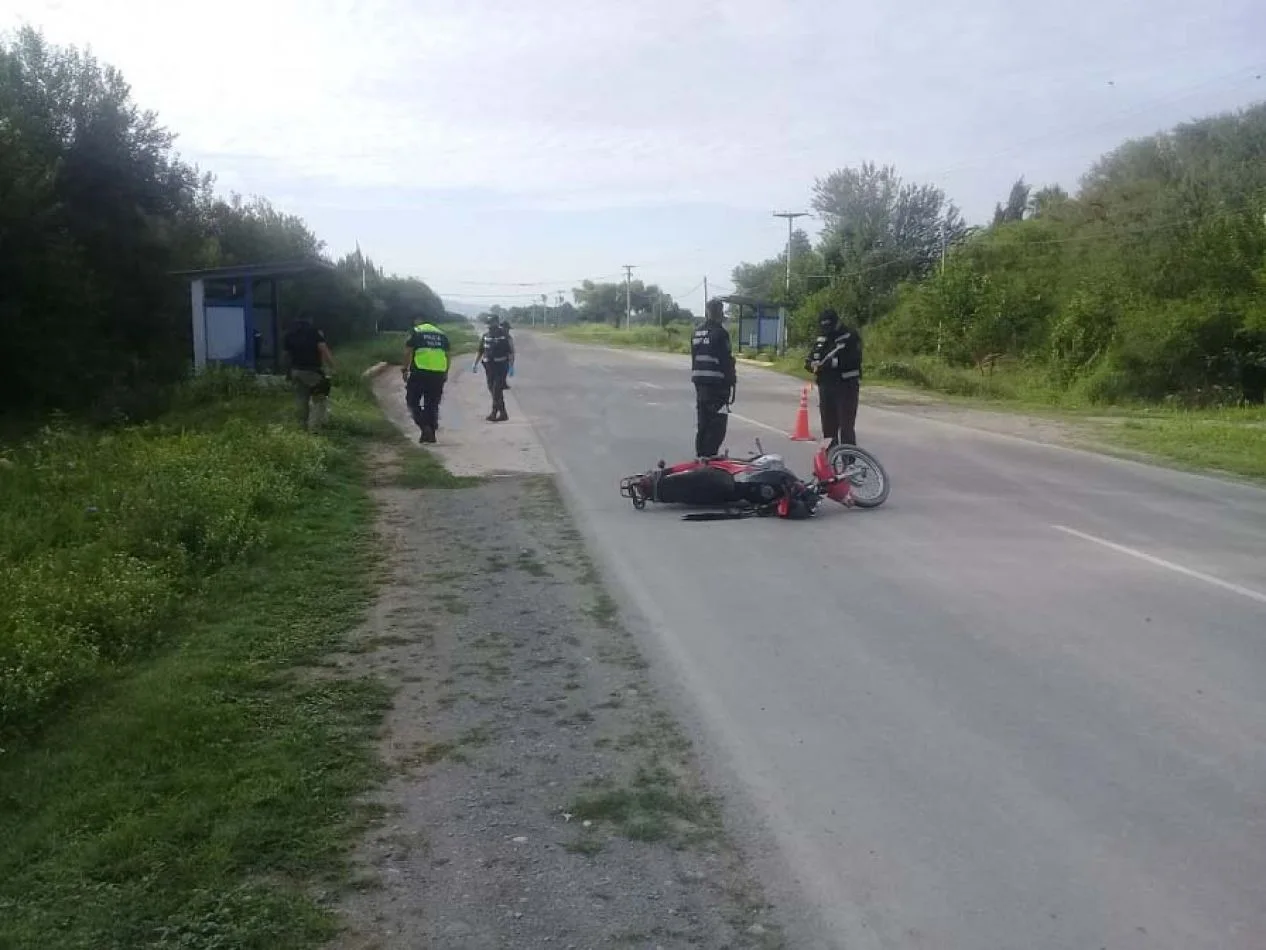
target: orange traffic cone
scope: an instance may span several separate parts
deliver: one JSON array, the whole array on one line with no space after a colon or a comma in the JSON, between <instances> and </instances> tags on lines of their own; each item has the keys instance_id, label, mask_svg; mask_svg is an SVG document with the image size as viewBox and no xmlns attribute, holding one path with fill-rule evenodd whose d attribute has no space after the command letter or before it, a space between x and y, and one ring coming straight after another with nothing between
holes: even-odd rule
<instances>
[{"instance_id":1,"label":"orange traffic cone","mask_svg":"<svg viewBox=\"0 0 1266 950\"><path fill-rule=\"evenodd\" d=\"M814 441L809 426L808 397L811 386L807 385L802 390L801 397L793 432L789 435L792 441Z\"/></svg>"}]
</instances>

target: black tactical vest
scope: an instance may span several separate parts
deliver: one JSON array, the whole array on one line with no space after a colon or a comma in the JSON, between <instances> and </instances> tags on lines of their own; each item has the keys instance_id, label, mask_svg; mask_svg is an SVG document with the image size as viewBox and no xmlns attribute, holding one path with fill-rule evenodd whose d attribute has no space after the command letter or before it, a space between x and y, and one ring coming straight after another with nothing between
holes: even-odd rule
<instances>
[{"instance_id":1,"label":"black tactical vest","mask_svg":"<svg viewBox=\"0 0 1266 950\"><path fill-rule=\"evenodd\" d=\"M706 385L725 386L729 384L732 360L728 344L728 335L724 329L713 324L705 323L693 332L691 347L691 378L694 383Z\"/></svg>"}]
</instances>

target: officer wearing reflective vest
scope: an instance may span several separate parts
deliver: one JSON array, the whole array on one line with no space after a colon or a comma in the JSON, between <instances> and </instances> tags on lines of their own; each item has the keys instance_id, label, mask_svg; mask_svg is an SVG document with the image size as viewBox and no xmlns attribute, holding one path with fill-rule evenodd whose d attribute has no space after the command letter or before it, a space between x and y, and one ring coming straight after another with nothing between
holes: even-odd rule
<instances>
[{"instance_id":1,"label":"officer wearing reflective vest","mask_svg":"<svg viewBox=\"0 0 1266 950\"><path fill-rule=\"evenodd\" d=\"M483 365L489 392L492 398L492 409L486 421L495 422L508 420L504 392L508 387L508 376L514 360L514 350L508 327L492 317L487 331L482 336L477 349L476 360Z\"/></svg>"},{"instance_id":2,"label":"officer wearing reflective vest","mask_svg":"<svg viewBox=\"0 0 1266 950\"><path fill-rule=\"evenodd\" d=\"M429 321L415 325L406 342L407 364L403 371L406 381L406 403L412 416L420 431L420 443L435 443L438 426L438 413L450 367L450 342L448 336Z\"/></svg>"},{"instance_id":3,"label":"officer wearing reflective vest","mask_svg":"<svg viewBox=\"0 0 1266 950\"><path fill-rule=\"evenodd\" d=\"M707 302L705 320L694 332L691 343L691 376L696 392L697 426L695 446L695 455L702 459L717 457L720 452L728 426L728 408L735 396L736 380L736 368L729 335L723 325L724 311L722 300L714 299Z\"/></svg>"},{"instance_id":4,"label":"officer wearing reflective vest","mask_svg":"<svg viewBox=\"0 0 1266 950\"><path fill-rule=\"evenodd\" d=\"M805 362L805 369L815 375L819 396L820 417L824 438L829 439L832 446L837 444L856 445L855 421L858 409L862 358L862 339L857 331L841 324L837 312L829 308L821 312L819 318L819 333Z\"/></svg>"}]
</instances>

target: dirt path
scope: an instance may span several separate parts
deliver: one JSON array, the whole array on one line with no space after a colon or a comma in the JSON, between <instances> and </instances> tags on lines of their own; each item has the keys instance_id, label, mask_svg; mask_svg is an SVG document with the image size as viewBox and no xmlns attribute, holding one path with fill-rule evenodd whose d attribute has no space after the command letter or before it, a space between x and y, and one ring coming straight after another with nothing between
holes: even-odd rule
<instances>
[{"instance_id":1,"label":"dirt path","mask_svg":"<svg viewBox=\"0 0 1266 950\"><path fill-rule=\"evenodd\" d=\"M470 363L455 364L441 404L438 444L430 448L454 475L525 474L548 474L552 472L543 449L520 409L512 389L505 393L509 421L493 425L484 420L490 410L490 398L481 372L477 374L469 372ZM404 401L404 384L397 368L391 366L374 377L375 394L386 415L409 440L416 442L418 435Z\"/></svg>"},{"instance_id":2,"label":"dirt path","mask_svg":"<svg viewBox=\"0 0 1266 950\"><path fill-rule=\"evenodd\" d=\"M777 947L783 945L770 913L723 832L717 805L702 788L689 744L657 698L634 640L623 629L549 476L516 474L460 490L409 490L392 484L404 453L418 450L403 444L378 460L379 531L389 574L355 651L336 658L349 672L378 674L396 690L380 746L391 776L375 799L386 815L356 853L362 883L344 901L348 932L334 945L340 950L407 948ZM504 472L518 453L511 430L496 428L474 463Z\"/></svg>"}]
</instances>

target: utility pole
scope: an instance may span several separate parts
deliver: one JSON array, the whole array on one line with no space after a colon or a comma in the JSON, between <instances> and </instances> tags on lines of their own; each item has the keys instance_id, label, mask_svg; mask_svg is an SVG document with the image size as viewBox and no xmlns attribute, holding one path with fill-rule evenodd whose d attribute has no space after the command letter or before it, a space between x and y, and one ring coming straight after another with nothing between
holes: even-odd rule
<instances>
[{"instance_id":1,"label":"utility pole","mask_svg":"<svg viewBox=\"0 0 1266 950\"><path fill-rule=\"evenodd\" d=\"M808 216L808 212L775 212L773 216L787 219L788 229L786 273L786 282L785 286L788 302L790 302L791 269L792 257L792 243L794 224L796 218Z\"/></svg>"},{"instance_id":2,"label":"utility pole","mask_svg":"<svg viewBox=\"0 0 1266 950\"><path fill-rule=\"evenodd\" d=\"M786 253L786 276L785 291L786 303L782 310L779 331L779 352L785 352L787 332L787 312L791 302L792 240L793 236L794 220L800 217L808 216L808 212L775 212L773 216L787 219L788 235Z\"/></svg>"},{"instance_id":3,"label":"utility pole","mask_svg":"<svg viewBox=\"0 0 1266 950\"><path fill-rule=\"evenodd\" d=\"M941 233L941 249L939 269L940 274L943 276L945 267L946 249L946 231L945 220L942 218L940 231ZM942 347L943 325L943 321L938 315L936 350L938 357L941 353Z\"/></svg>"},{"instance_id":4,"label":"utility pole","mask_svg":"<svg viewBox=\"0 0 1266 950\"><path fill-rule=\"evenodd\" d=\"M626 265L622 266L626 271L626 329L631 328L631 279L632 271L637 265Z\"/></svg>"},{"instance_id":5,"label":"utility pole","mask_svg":"<svg viewBox=\"0 0 1266 950\"><path fill-rule=\"evenodd\" d=\"M547 303L547 295L543 293L540 295L542 310L542 326L548 326Z\"/></svg>"},{"instance_id":6,"label":"utility pole","mask_svg":"<svg viewBox=\"0 0 1266 950\"><path fill-rule=\"evenodd\" d=\"M709 299L708 294L708 279L706 274L703 279L704 299L704 315L706 318L707 310L707 304Z\"/></svg>"}]
</instances>

